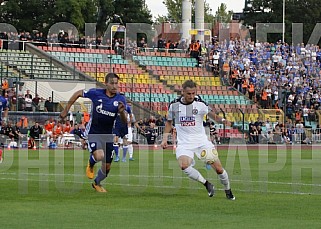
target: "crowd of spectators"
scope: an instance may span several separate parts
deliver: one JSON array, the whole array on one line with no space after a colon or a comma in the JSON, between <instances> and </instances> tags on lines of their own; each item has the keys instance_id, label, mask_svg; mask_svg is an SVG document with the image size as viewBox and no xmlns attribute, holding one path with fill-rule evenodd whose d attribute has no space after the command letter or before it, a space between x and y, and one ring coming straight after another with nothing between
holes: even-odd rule
<instances>
[{"instance_id":1,"label":"crowd of spectators","mask_svg":"<svg viewBox=\"0 0 321 229\"><path fill-rule=\"evenodd\" d=\"M20 111L47 112L53 112L54 110L54 104L51 98L52 97L50 97L46 99L42 97L40 97L37 93L33 94L27 89L26 91L23 84L20 84L16 87L15 85L13 86L9 84L7 79L5 77L2 82L2 96L4 96L8 102L7 104L8 104L9 111Z\"/></svg>"},{"instance_id":2,"label":"crowd of spectators","mask_svg":"<svg viewBox=\"0 0 321 229\"><path fill-rule=\"evenodd\" d=\"M284 109L286 116L290 119L302 120L306 126L307 122L316 121L315 111L321 109L321 77L321 51L318 45L309 45L299 44L294 46L280 41L275 43L261 42L254 42L250 40L244 41L235 39L230 41L217 42L208 46L209 52L209 58L213 65L219 65L222 70L223 64L228 64L230 71L226 72L222 72L223 81L235 87L241 93L247 96L262 108L267 109Z\"/></svg>"},{"instance_id":3,"label":"crowd of spectators","mask_svg":"<svg viewBox=\"0 0 321 229\"><path fill-rule=\"evenodd\" d=\"M69 139L75 139L73 140L76 144L78 141L80 147L86 148L86 140L84 134L86 123L85 118L80 117L76 114L69 117L69 118L64 124L58 120L54 120L54 118L50 118L42 122L38 121L33 122L33 121L26 119L28 118L22 115L21 119L13 124L11 121L6 122L2 122L0 129L0 143L2 146L6 144L12 148L24 147L22 145L23 142L28 140L28 148L46 147L50 148L53 147L67 147L74 142ZM29 122L32 122L31 126Z\"/></svg>"},{"instance_id":4,"label":"crowd of spectators","mask_svg":"<svg viewBox=\"0 0 321 229\"><path fill-rule=\"evenodd\" d=\"M318 137L315 130L309 135L313 138L312 139L308 137L306 130L303 123L298 121L294 123L289 118L284 125L277 122L271 123L268 117L267 120L263 122L260 118L256 121L251 121L249 124L249 128L248 143L253 144L263 143L276 144L292 144L296 143L307 144L311 144L313 140L315 142L320 141L320 132Z\"/></svg>"},{"instance_id":5,"label":"crowd of spectators","mask_svg":"<svg viewBox=\"0 0 321 229\"><path fill-rule=\"evenodd\" d=\"M175 50L179 50L184 52L188 50L188 46L185 40L177 41L166 40L161 38L157 40L153 39L148 41L145 37L141 37L136 40L134 40L126 37L126 41L123 37L115 36L111 40L110 37L104 36L93 37L89 36L76 36L62 30L58 33L54 33L47 36L41 32L37 32L33 33L27 32L13 33L15 32L8 33L4 32L0 32L0 39L2 39L2 48L8 50L9 44L14 45L18 45L20 50L24 50L24 42L28 42L32 43L37 46L52 46L69 47L80 48L99 49L114 50L118 54L134 55L140 52L151 51L158 51L171 50L168 52L175 52Z\"/></svg>"}]
</instances>

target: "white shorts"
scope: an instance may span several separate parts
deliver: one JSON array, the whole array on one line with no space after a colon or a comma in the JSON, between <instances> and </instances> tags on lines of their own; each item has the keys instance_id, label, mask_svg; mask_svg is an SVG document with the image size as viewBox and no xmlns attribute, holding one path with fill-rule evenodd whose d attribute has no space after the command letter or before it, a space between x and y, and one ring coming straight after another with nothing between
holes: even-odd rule
<instances>
[{"instance_id":1,"label":"white shorts","mask_svg":"<svg viewBox=\"0 0 321 229\"><path fill-rule=\"evenodd\" d=\"M132 142L133 140L133 134L132 127L128 127L128 134L126 135L127 139L128 142Z\"/></svg>"},{"instance_id":2,"label":"white shorts","mask_svg":"<svg viewBox=\"0 0 321 229\"><path fill-rule=\"evenodd\" d=\"M206 150L209 152L215 152L214 155L214 161L215 161L219 160L217 151L214 145L210 142L208 142L202 146L195 148L188 148L181 145L176 148L176 156L177 160L180 156L187 156L193 159L194 159L194 154L196 155L198 159L201 159L201 155L202 151Z\"/></svg>"}]
</instances>

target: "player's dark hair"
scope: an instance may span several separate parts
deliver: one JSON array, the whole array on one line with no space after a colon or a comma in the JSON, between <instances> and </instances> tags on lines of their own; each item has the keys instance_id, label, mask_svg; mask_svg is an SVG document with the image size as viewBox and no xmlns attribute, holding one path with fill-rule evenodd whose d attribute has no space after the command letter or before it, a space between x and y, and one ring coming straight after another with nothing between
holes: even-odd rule
<instances>
[{"instance_id":1,"label":"player's dark hair","mask_svg":"<svg viewBox=\"0 0 321 229\"><path fill-rule=\"evenodd\" d=\"M117 78L119 80L120 79L118 75L114 73L108 73L105 77L105 83L108 83L110 79L115 78Z\"/></svg>"},{"instance_id":2,"label":"player's dark hair","mask_svg":"<svg viewBox=\"0 0 321 229\"><path fill-rule=\"evenodd\" d=\"M191 88L196 88L197 84L192 80L188 80L184 82L182 86L184 90L185 89L188 87Z\"/></svg>"}]
</instances>

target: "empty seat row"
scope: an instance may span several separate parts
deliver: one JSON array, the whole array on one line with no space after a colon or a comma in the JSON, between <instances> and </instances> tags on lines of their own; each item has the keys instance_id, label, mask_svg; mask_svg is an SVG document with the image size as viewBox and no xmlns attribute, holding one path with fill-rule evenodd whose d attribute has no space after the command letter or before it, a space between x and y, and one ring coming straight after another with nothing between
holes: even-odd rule
<instances>
[{"instance_id":1,"label":"empty seat row","mask_svg":"<svg viewBox=\"0 0 321 229\"><path fill-rule=\"evenodd\" d=\"M86 58L103 59L107 59L105 58L111 59L115 59L119 60L122 59L121 55L115 55L105 54L87 53L68 52L67 52L47 52L50 54L54 56L60 57L61 56L73 57Z\"/></svg>"},{"instance_id":2,"label":"empty seat row","mask_svg":"<svg viewBox=\"0 0 321 229\"><path fill-rule=\"evenodd\" d=\"M105 58L107 59L102 59L87 57L78 57L60 56L56 56L60 61L67 62L78 62L95 63L104 63L121 64L128 64L128 62L127 60L119 59L113 59Z\"/></svg>"}]
</instances>

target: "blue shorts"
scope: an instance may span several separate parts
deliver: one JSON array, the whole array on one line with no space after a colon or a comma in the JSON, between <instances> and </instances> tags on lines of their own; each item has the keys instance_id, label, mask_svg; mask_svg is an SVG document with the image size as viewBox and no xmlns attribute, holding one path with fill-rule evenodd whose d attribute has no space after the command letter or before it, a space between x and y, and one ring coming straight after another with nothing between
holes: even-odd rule
<instances>
[{"instance_id":1,"label":"blue shorts","mask_svg":"<svg viewBox=\"0 0 321 229\"><path fill-rule=\"evenodd\" d=\"M114 153L113 142L113 135L111 134L89 134L88 136L88 140L87 145L88 143L88 149L91 154L97 150L102 149L104 152L104 161L107 163L111 163L113 160Z\"/></svg>"},{"instance_id":2,"label":"blue shorts","mask_svg":"<svg viewBox=\"0 0 321 229\"><path fill-rule=\"evenodd\" d=\"M128 136L128 129L127 125L124 127L118 128L114 128L113 133L118 137L124 138L127 134Z\"/></svg>"}]
</instances>

